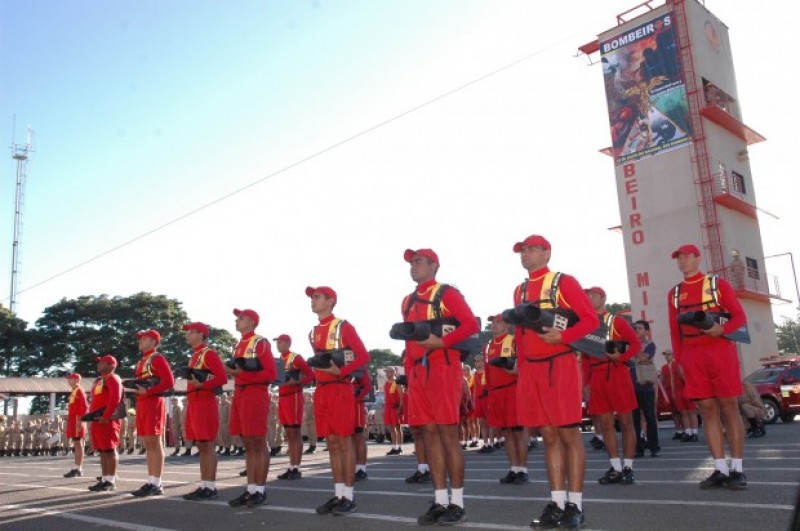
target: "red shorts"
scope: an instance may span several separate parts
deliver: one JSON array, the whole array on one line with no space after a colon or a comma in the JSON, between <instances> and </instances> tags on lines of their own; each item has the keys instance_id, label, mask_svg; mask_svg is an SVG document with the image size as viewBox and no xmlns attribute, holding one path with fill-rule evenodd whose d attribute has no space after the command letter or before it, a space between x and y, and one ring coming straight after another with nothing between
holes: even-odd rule
<instances>
[{"instance_id":1,"label":"red shorts","mask_svg":"<svg viewBox=\"0 0 800 531\"><path fill-rule=\"evenodd\" d=\"M677 389L672 399L674 408L680 412L692 411L696 411L698 408L697 403L693 400L685 398L685 388L680 388L682 389Z\"/></svg>"},{"instance_id":2,"label":"red shorts","mask_svg":"<svg viewBox=\"0 0 800 531\"><path fill-rule=\"evenodd\" d=\"M487 420L489 426L505 429L520 426L517 414L517 384L515 383L506 387L490 390L488 400L488 411Z\"/></svg>"},{"instance_id":3,"label":"red shorts","mask_svg":"<svg viewBox=\"0 0 800 531\"><path fill-rule=\"evenodd\" d=\"M638 405L629 367L623 364L607 363L599 366L592 366L590 370L590 391L588 409L589 415L600 415L612 413L624 414L638 409Z\"/></svg>"},{"instance_id":4,"label":"red shorts","mask_svg":"<svg viewBox=\"0 0 800 531\"><path fill-rule=\"evenodd\" d=\"M362 402L355 402L355 429L357 430L360 428L362 432L366 428L367 420L367 412L366 405Z\"/></svg>"},{"instance_id":5,"label":"red shorts","mask_svg":"<svg viewBox=\"0 0 800 531\"><path fill-rule=\"evenodd\" d=\"M352 436L355 430L355 399L353 387L350 382L336 383L324 383L318 382L314 396L314 412L317 431L317 436L321 438L330 435L345 437Z\"/></svg>"},{"instance_id":6,"label":"red shorts","mask_svg":"<svg viewBox=\"0 0 800 531\"><path fill-rule=\"evenodd\" d=\"M278 399L279 417L279 421L282 426L294 427L298 427L303 424L304 404L304 396L302 390L286 395L280 395Z\"/></svg>"},{"instance_id":7,"label":"red shorts","mask_svg":"<svg viewBox=\"0 0 800 531\"><path fill-rule=\"evenodd\" d=\"M230 410L229 431L231 436L256 437L265 437L268 432L268 418L270 406L270 398L268 386L264 384L253 384L251 385L236 385Z\"/></svg>"},{"instance_id":8,"label":"red shorts","mask_svg":"<svg viewBox=\"0 0 800 531\"><path fill-rule=\"evenodd\" d=\"M206 391L191 394L196 395L188 400L187 406L185 431L187 440L204 442L216 440L219 427L219 418L218 403L214 394Z\"/></svg>"},{"instance_id":9,"label":"red shorts","mask_svg":"<svg viewBox=\"0 0 800 531\"><path fill-rule=\"evenodd\" d=\"M409 377L409 385L407 397L408 407L408 423L413 426L419 426L429 424L451 425L460 423L460 409L463 391L463 370L458 351L449 351L449 363L442 351L437 351L428 358L428 366L424 366L421 362L414 364Z\"/></svg>"},{"instance_id":10,"label":"red shorts","mask_svg":"<svg viewBox=\"0 0 800 531\"><path fill-rule=\"evenodd\" d=\"M166 411L164 397L152 397L138 396L136 406L136 427L138 436L159 436L165 433Z\"/></svg>"},{"instance_id":11,"label":"red shorts","mask_svg":"<svg viewBox=\"0 0 800 531\"><path fill-rule=\"evenodd\" d=\"M100 451L108 451L116 449L119 445L120 435L120 420L112 420L105 424L96 421L92 423L91 433L92 449Z\"/></svg>"},{"instance_id":12,"label":"red shorts","mask_svg":"<svg viewBox=\"0 0 800 531\"><path fill-rule=\"evenodd\" d=\"M80 416L76 415L68 415L66 432L66 436L70 439L78 439L86 437L86 432L84 423L80 420Z\"/></svg>"},{"instance_id":13,"label":"red shorts","mask_svg":"<svg viewBox=\"0 0 800 531\"><path fill-rule=\"evenodd\" d=\"M403 401L399 419L399 423L402 424L408 424L408 407L409 409L408 401L407 399L403 400Z\"/></svg>"},{"instance_id":14,"label":"red shorts","mask_svg":"<svg viewBox=\"0 0 800 531\"><path fill-rule=\"evenodd\" d=\"M469 418L483 418L487 416L487 408L488 398L480 398L474 400L474 405L473 410L469 413Z\"/></svg>"},{"instance_id":15,"label":"red shorts","mask_svg":"<svg viewBox=\"0 0 800 531\"><path fill-rule=\"evenodd\" d=\"M683 345L681 363L683 367L686 383L684 389L684 397L688 399L725 398L738 396L743 393L738 355L735 345L731 342L726 340L722 340L718 343L710 345Z\"/></svg>"},{"instance_id":16,"label":"red shorts","mask_svg":"<svg viewBox=\"0 0 800 531\"><path fill-rule=\"evenodd\" d=\"M550 426L555 427L578 426L582 420L582 378L576 354L570 353L544 361L532 362L521 357L519 363L519 374L517 388L517 404L518 424L528 427Z\"/></svg>"},{"instance_id":17,"label":"red shorts","mask_svg":"<svg viewBox=\"0 0 800 531\"><path fill-rule=\"evenodd\" d=\"M397 402L392 404L386 404L384 411L384 425L389 426L397 425L401 424L400 417L403 414L398 415Z\"/></svg>"}]
</instances>

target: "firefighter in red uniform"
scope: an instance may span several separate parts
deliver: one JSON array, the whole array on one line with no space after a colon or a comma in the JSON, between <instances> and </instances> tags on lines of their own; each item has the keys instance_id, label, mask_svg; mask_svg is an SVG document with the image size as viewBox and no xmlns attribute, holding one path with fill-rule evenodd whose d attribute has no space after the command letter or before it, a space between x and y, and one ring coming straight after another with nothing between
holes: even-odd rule
<instances>
[{"instance_id":1,"label":"firefighter in red uniform","mask_svg":"<svg viewBox=\"0 0 800 531\"><path fill-rule=\"evenodd\" d=\"M186 439L195 443L199 450L201 483L196 490L182 497L191 501L202 501L216 499L218 495L216 487L217 460L214 445L219 428L219 411L217 401L217 395L222 392L222 388L227 382L227 375L219 354L206 344L211 330L205 323L194 322L183 325L187 344L194 349L188 365L192 371L187 382L187 404L185 414L185 427ZM197 378L198 374L206 376L202 381Z\"/></svg>"},{"instance_id":2,"label":"firefighter in red uniform","mask_svg":"<svg viewBox=\"0 0 800 531\"><path fill-rule=\"evenodd\" d=\"M735 332L746 324L746 316L731 286L725 279L700 272L700 251L695 245L688 244L682 246L671 254L683 276L683 281L670 291L668 297L671 340L676 359L683 368L686 380L684 396L697 401L703 419L705 436L715 464L715 472L699 484L701 488L727 487L736 490L747 488L747 482L743 470L744 428L738 409L737 397L743 393L737 351L733 342L723 336ZM678 316L684 312L728 313L725 324L716 323L706 331L678 322ZM731 468L725 458L725 437L728 443L731 455Z\"/></svg>"},{"instance_id":3,"label":"firefighter in red uniform","mask_svg":"<svg viewBox=\"0 0 800 531\"><path fill-rule=\"evenodd\" d=\"M98 492L115 490L116 471L118 460L117 450L120 440L120 419L111 419L123 398L123 390L120 379L114 372L117 366L117 359L109 354L97 358L97 370L99 377L95 380L91 392L90 413L98 411L104 408L102 415L95 421L91 428L92 448L100 454L101 476L97 483L87 490Z\"/></svg>"},{"instance_id":4,"label":"firefighter in red uniform","mask_svg":"<svg viewBox=\"0 0 800 531\"><path fill-rule=\"evenodd\" d=\"M270 461L266 441L270 401L269 386L276 378L277 369L268 340L254 332L260 321L258 313L251 309L234 309L236 330L241 334L241 338L235 349L233 357L225 366L226 373L234 377L235 390L231 407L229 424L231 436L241 436L245 450L245 474L247 478L247 486L244 493L228 502L231 507L246 506L250 508L263 504L267 500L265 487Z\"/></svg>"},{"instance_id":5,"label":"firefighter in red uniform","mask_svg":"<svg viewBox=\"0 0 800 531\"><path fill-rule=\"evenodd\" d=\"M546 327L541 334L521 326L515 332L518 361L518 419L522 426L538 427L545 444L545 456L552 500L545 508L540 517L531 523L533 528L578 527L583 525L582 495L585 472L585 456L580 429L582 418L582 379L576 353L568 344L584 337L599 326L598 318L585 293L575 278L568 275L550 271L548 264L551 254L551 245L543 236L533 235L514 245L513 251L520 254L521 264L529 273L528 278L514 291L514 305L529 302L542 309L570 309L578 316L578 322L570 327Z\"/></svg>"},{"instance_id":6,"label":"firefighter in red uniform","mask_svg":"<svg viewBox=\"0 0 800 531\"><path fill-rule=\"evenodd\" d=\"M489 318L492 334L492 338L486 346L486 371L489 394L488 399L488 426L500 429L505 441L505 451L511 467L506 476L500 479L500 483L521 485L530 481L527 466L529 441L526 429L520 424L517 412L518 374L516 364L507 360L516 358L515 339L510 333L510 326L499 314ZM512 363L503 367L497 366L497 362Z\"/></svg>"},{"instance_id":7,"label":"firefighter in red uniform","mask_svg":"<svg viewBox=\"0 0 800 531\"><path fill-rule=\"evenodd\" d=\"M169 364L163 355L156 351L161 339L159 332L151 328L137 333L139 341L138 348L142 356L135 369L135 378L139 380L158 379L157 383L149 386L137 385L136 420L138 437L145 447L148 473L148 482L131 494L137 497L155 496L163 494L161 477L164 465L164 449L162 439L165 432L166 412L164 394L174 387L174 377Z\"/></svg>"},{"instance_id":8,"label":"firefighter in red uniform","mask_svg":"<svg viewBox=\"0 0 800 531\"><path fill-rule=\"evenodd\" d=\"M317 383L314 398L314 408L318 437L326 437L329 456L334 482L334 496L315 510L319 514L347 515L357 510L354 498L355 455L352 438L356 426L353 382L359 375L358 371L364 372L369 361L369 354L352 324L333 315L333 308L337 301L337 293L328 286L306 287L306 295L311 298L311 310L319 317L319 324L315 326L309 337L315 356L324 357L338 355L343 356L343 366L332 362L328 367L314 366L314 372Z\"/></svg>"},{"instance_id":9,"label":"firefighter in red uniform","mask_svg":"<svg viewBox=\"0 0 800 531\"><path fill-rule=\"evenodd\" d=\"M440 264L437 254L431 249L408 250L404 251L404 260L410 264L411 279L418 284L413 292L404 298L401 308L404 322L430 321L433 326L442 327L442 338L432 333L423 341L406 341L406 372L408 380L409 425L422 426L425 449L434 487L435 498L427 512L417 518L420 525L452 525L465 520L464 497L464 459L459 440L460 410L464 386L461 352L453 347L479 331L478 322L461 293L453 287L436 282L436 277ZM451 494L448 500L448 476L450 481Z\"/></svg>"},{"instance_id":10,"label":"firefighter in red uniform","mask_svg":"<svg viewBox=\"0 0 800 531\"><path fill-rule=\"evenodd\" d=\"M80 385L81 375L76 372L68 376L68 382L72 389L68 399L68 404L66 430L66 436L73 446L75 468L64 474L64 478L78 477L82 477L82 467L84 456L84 439L86 435L85 425L80 418L88 412L88 402L85 393Z\"/></svg>"},{"instance_id":11,"label":"firefighter in red uniform","mask_svg":"<svg viewBox=\"0 0 800 531\"><path fill-rule=\"evenodd\" d=\"M280 384L278 391L278 408L279 422L283 426L287 442L287 450L289 458L289 469L276 477L285 480L299 479L303 476L299 468L301 464L303 444L301 432L305 402L303 391L303 387L312 383L314 379L313 372L302 356L291 351L291 337L285 333L274 339L281 359L277 362L284 364L284 382Z\"/></svg>"},{"instance_id":12,"label":"firefighter in red uniform","mask_svg":"<svg viewBox=\"0 0 800 531\"><path fill-rule=\"evenodd\" d=\"M359 481L368 480L368 475L366 470L367 456L367 440L368 436L367 427L367 411L366 402L372 397L374 401L373 385L369 373L365 370L362 378L353 382L355 398L355 426L353 438L353 444L355 456L355 471L354 480Z\"/></svg>"},{"instance_id":13,"label":"firefighter in red uniform","mask_svg":"<svg viewBox=\"0 0 800 531\"><path fill-rule=\"evenodd\" d=\"M470 415L476 419L478 426L477 430L478 438L483 438L483 443L479 453L487 453L485 449L490 447L488 425L487 427L488 404L488 383L485 365L485 357L483 355L475 357L475 368L473 394L473 398L474 408Z\"/></svg>"},{"instance_id":14,"label":"firefighter in red uniform","mask_svg":"<svg viewBox=\"0 0 800 531\"><path fill-rule=\"evenodd\" d=\"M673 412L673 418L676 428L676 433L672 438L683 442L698 442L698 427L697 404L694 400L690 400L685 397L685 375L682 367L674 358L673 350L664 350L663 354L666 362L661 368L659 379L668 403Z\"/></svg>"},{"instance_id":15,"label":"firefighter in red uniform","mask_svg":"<svg viewBox=\"0 0 800 531\"><path fill-rule=\"evenodd\" d=\"M389 431L392 445L392 449L385 455L398 455L402 454L402 438L401 421L403 402L403 387L397 384L395 374L395 370L392 366L384 369L387 379L384 385L384 425Z\"/></svg>"},{"instance_id":16,"label":"firefighter in red uniform","mask_svg":"<svg viewBox=\"0 0 800 531\"><path fill-rule=\"evenodd\" d=\"M583 363L587 363L589 378L583 384L589 387L588 413L595 418L604 436L604 443L610 460L611 468L597 481L604 485L614 483L626 485L634 483L633 462L636 451L637 436L634 429L632 413L638 407L630 370L625 363L641 351L641 343L636 333L626 319L614 315L606 311L606 293L601 287L591 287L585 291L606 331L605 339L614 344L614 349L610 347L611 343L607 343L607 354L605 358L583 356ZM614 423L615 411L621 430L624 462L620 459Z\"/></svg>"}]
</instances>

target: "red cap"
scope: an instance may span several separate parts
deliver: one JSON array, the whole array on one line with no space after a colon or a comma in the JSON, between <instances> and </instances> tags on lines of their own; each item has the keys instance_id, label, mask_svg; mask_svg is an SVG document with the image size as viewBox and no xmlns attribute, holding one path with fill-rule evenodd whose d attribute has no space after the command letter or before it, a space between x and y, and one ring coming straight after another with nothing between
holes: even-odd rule
<instances>
[{"instance_id":1,"label":"red cap","mask_svg":"<svg viewBox=\"0 0 800 531\"><path fill-rule=\"evenodd\" d=\"M416 250L408 249L404 250L404 260L410 264L416 254L424 257L430 260L438 266L440 265L438 255L431 249L427 249L425 248Z\"/></svg>"},{"instance_id":2,"label":"red cap","mask_svg":"<svg viewBox=\"0 0 800 531\"><path fill-rule=\"evenodd\" d=\"M81 379L81 375L78 373L73 373L67 376L68 381L70 379L77 379L79 382Z\"/></svg>"},{"instance_id":3,"label":"red cap","mask_svg":"<svg viewBox=\"0 0 800 531\"><path fill-rule=\"evenodd\" d=\"M690 244L686 244L681 246L670 255L673 259L677 258L679 254L692 254L697 257L700 257L700 252L697 246Z\"/></svg>"},{"instance_id":4,"label":"red cap","mask_svg":"<svg viewBox=\"0 0 800 531\"><path fill-rule=\"evenodd\" d=\"M210 334L210 330L209 326L204 323L200 322L191 322L183 325L183 331L188 331L192 330L201 332L205 336L203 337L208 337Z\"/></svg>"},{"instance_id":5,"label":"red cap","mask_svg":"<svg viewBox=\"0 0 800 531\"><path fill-rule=\"evenodd\" d=\"M158 343L160 343L161 339L160 333L153 329L144 330L140 331L136 334L138 338L145 337L149 337L153 339Z\"/></svg>"},{"instance_id":6,"label":"red cap","mask_svg":"<svg viewBox=\"0 0 800 531\"><path fill-rule=\"evenodd\" d=\"M545 250L551 250L551 246L549 241L543 237L539 235L531 235L526 238L522 242L518 242L514 244L513 248L513 252L518 253L520 252L523 246L531 247L536 246L541 246Z\"/></svg>"},{"instance_id":7,"label":"red cap","mask_svg":"<svg viewBox=\"0 0 800 531\"><path fill-rule=\"evenodd\" d=\"M289 335L285 334L282 334L275 338L274 337L274 341L278 342L281 341L285 341L291 343L291 338Z\"/></svg>"},{"instance_id":8,"label":"red cap","mask_svg":"<svg viewBox=\"0 0 800 531\"><path fill-rule=\"evenodd\" d=\"M606 292L600 287L594 286L586 289L585 290L586 293L594 293L606 298Z\"/></svg>"},{"instance_id":9,"label":"red cap","mask_svg":"<svg viewBox=\"0 0 800 531\"><path fill-rule=\"evenodd\" d=\"M250 318L253 322L256 327L259 323L259 317L258 313L251 309L243 309L245 310L234 309L233 312L237 317L246 317Z\"/></svg>"},{"instance_id":10,"label":"red cap","mask_svg":"<svg viewBox=\"0 0 800 531\"><path fill-rule=\"evenodd\" d=\"M499 321L505 322L502 316L502 314L498 314L496 315L490 316L486 319L490 322Z\"/></svg>"},{"instance_id":11,"label":"red cap","mask_svg":"<svg viewBox=\"0 0 800 531\"><path fill-rule=\"evenodd\" d=\"M118 363L116 359L113 355L109 354L108 354L95 358L99 362L103 362L108 363L115 367L116 367Z\"/></svg>"},{"instance_id":12,"label":"red cap","mask_svg":"<svg viewBox=\"0 0 800 531\"><path fill-rule=\"evenodd\" d=\"M308 297L312 297L316 293L320 293L324 295L327 299L333 299L334 303L337 302L337 295L335 291L331 288L326 286L314 287L308 286L305 291L305 292Z\"/></svg>"}]
</instances>

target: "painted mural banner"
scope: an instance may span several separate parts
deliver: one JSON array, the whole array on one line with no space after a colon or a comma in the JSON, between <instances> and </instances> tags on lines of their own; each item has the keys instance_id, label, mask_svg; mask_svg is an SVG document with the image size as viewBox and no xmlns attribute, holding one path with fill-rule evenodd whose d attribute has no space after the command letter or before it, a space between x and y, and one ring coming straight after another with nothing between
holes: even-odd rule
<instances>
[{"instance_id":1,"label":"painted mural banner","mask_svg":"<svg viewBox=\"0 0 800 531\"><path fill-rule=\"evenodd\" d=\"M691 126L689 118L689 108L673 15L669 12L606 40L600 43L601 56L612 139L612 153L617 165L655 155L687 146L691 140Z\"/></svg>"}]
</instances>

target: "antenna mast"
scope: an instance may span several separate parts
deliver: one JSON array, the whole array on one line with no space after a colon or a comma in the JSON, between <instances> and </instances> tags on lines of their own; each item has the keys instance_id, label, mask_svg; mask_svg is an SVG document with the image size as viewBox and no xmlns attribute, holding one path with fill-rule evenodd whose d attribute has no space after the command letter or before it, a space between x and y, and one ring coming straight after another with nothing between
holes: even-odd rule
<instances>
[{"instance_id":1,"label":"antenna mast","mask_svg":"<svg viewBox=\"0 0 800 531\"><path fill-rule=\"evenodd\" d=\"M13 131L12 134L12 157L16 162L16 178L15 201L14 229L12 251L11 287L10 294L10 303L9 308L12 314L16 312L17 282L19 267L19 252L21 217L25 186L28 170L29 155L34 151L33 146L33 132L31 126L28 124L25 144L16 144L13 140Z\"/></svg>"}]
</instances>

